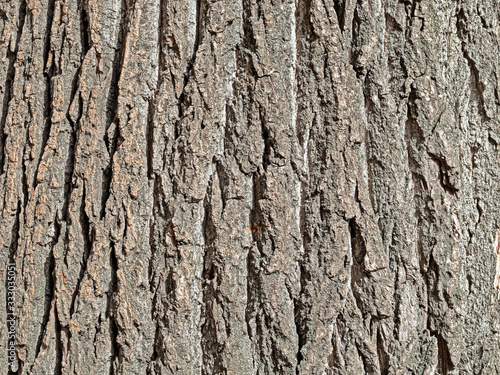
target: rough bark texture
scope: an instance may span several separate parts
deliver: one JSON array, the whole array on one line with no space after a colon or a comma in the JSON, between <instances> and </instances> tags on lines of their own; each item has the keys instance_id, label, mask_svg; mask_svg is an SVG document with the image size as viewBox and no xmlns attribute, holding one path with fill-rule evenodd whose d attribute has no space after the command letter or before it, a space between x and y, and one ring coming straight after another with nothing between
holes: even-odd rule
<instances>
[{"instance_id":1,"label":"rough bark texture","mask_svg":"<svg viewBox=\"0 0 500 375\"><path fill-rule=\"evenodd\" d=\"M500 153L500 2L494 0L1 0L0 5L0 262L1 284L7 286L8 263L15 263L16 359L9 367L7 344L8 294L1 288L0 374L500 374Z\"/></svg>"}]
</instances>

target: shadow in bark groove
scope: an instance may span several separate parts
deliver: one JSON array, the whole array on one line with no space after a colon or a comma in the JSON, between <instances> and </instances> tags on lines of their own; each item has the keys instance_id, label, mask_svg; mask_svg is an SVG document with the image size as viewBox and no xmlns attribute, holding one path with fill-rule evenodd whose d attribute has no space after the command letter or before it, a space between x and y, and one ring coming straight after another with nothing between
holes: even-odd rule
<instances>
[{"instance_id":1,"label":"shadow in bark groove","mask_svg":"<svg viewBox=\"0 0 500 375\"><path fill-rule=\"evenodd\" d=\"M5 148L5 144L7 137L4 131L8 112L9 104L12 97L12 84L15 77L15 69L14 67L18 53L19 45L26 16L26 0L20 2L18 15L19 23L17 30L16 40L13 52L8 51L8 57L9 63L8 63L6 80L4 88L5 92L2 105L2 116L0 119L0 132L1 136L0 141L0 177L4 172L4 166L5 162L4 158Z\"/></svg>"}]
</instances>

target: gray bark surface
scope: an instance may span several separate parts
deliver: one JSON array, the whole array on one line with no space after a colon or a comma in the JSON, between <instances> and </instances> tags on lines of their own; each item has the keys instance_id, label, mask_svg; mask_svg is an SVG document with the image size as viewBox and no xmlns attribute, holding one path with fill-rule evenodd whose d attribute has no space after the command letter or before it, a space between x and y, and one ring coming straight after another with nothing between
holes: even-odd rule
<instances>
[{"instance_id":1,"label":"gray bark surface","mask_svg":"<svg viewBox=\"0 0 500 375\"><path fill-rule=\"evenodd\" d=\"M0 4L0 271L0 300L0 374L226 374L230 375L299 374L500 374L500 60L500 4L498 0L3 0ZM15 263L15 362L8 364L8 263Z\"/></svg>"}]
</instances>

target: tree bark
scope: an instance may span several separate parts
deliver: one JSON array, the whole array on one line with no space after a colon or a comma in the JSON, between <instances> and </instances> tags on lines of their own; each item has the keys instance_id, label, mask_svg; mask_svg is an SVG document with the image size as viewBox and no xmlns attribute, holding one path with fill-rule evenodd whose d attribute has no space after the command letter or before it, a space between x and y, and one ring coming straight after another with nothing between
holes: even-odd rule
<instances>
[{"instance_id":1,"label":"tree bark","mask_svg":"<svg viewBox=\"0 0 500 375\"><path fill-rule=\"evenodd\" d=\"M444 374L500 374L500 152L500 2L496 0L5 0L0 3L0 252L1 279L0 373L5 374Z\"/></svg>"}]
</instances>

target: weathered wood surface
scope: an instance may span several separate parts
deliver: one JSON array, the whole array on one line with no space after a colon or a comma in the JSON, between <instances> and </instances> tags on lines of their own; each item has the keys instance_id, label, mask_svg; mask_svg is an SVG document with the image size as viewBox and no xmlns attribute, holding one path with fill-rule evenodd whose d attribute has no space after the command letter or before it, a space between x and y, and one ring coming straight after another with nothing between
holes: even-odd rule
<instances>
[{"instance_id":1,"label":"weathered wood surface","mask_svg":"<svg viewBox=\"0 0 500 375\"><path fill-rule=\"evenodd\" d=\"M21 0L2 0L0 4L0 282L7 286L7 263L15 262L16 360L9 366L7 346L7 288L0 289L6 308L0 308L0 374L500 374L500 186L499 182L500 102L500 3L496 0Z\"/></svg>"}]
</instances>

